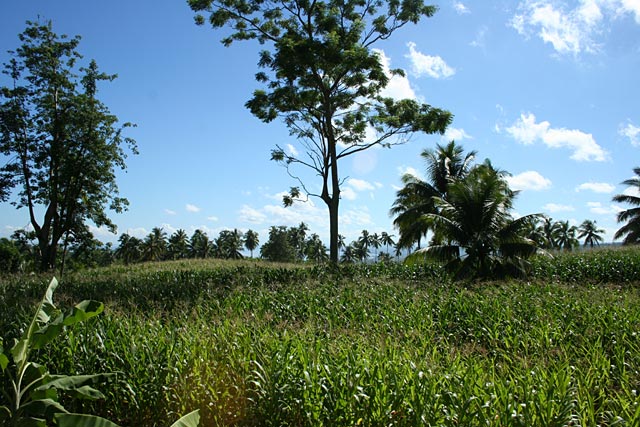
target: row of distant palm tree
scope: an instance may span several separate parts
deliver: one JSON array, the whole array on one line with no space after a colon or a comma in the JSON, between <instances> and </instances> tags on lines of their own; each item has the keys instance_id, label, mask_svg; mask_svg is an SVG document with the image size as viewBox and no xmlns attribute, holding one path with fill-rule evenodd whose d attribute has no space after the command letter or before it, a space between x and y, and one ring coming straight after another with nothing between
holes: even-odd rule
<instances>
[{"instance_id":1,"label":"row of distant palm tree","mask_svg":"<svg viewBox=\"0 0 640 427\"><path fill-rule=\"evenodd\" d=\"M371 234L368 230L364 229L358 238L347 245L342 235L339 236L339 245L342 250L340 261L346 263L351 263L357 261L364 262L370 258L370 248L373 248L375 251L373 259L376 261L385 262L390 261L392 258L389 252L390 247L396 249L396 244L394 237L386 232L376 233ZM385 252L378 251L382 247L386 248ZM396 250L396 256L401 253Z\"/></svg>"},{"instance_id":2,"label":"row of distant palm tree","mask_svg":"<svg viewBox=\"0 0 640 427\"><path fill-rule=\"evenodd\" d=\"M212 257L230 259L236 259L243 258L241 251L245 248L250 251L252 256L259 243L258 234L250 229L245 234L236 229L232 230L223 230L216 239L212 240L201 230L196 230L190 238L183 229L177 230L169 236L162 228L155 227L144 239L139 239L126 233L121 235L119 239L119 244L114 254L126 264L144 261L152 261L173 260L189 258L207 258Z\"/></svg>"},{"instance_id":3,"label":"row of distant palm tree","mask_svg":"<svg viewBox=\"0 0 640 427\"><path fill-rule=\"evenodd\" d=\"M569 221L553 221L549 216L542 216L539 221L531 223L527 230L527 236L541 248L549 250L550 249L570 251L576 248L580 245L580 239L584 239L583 244L592 248L599 245L605 240L602 236L606 230L597 227L596 221L592 220L585 220L578 226L570 225Z\"/></svg>"}]
</instances>

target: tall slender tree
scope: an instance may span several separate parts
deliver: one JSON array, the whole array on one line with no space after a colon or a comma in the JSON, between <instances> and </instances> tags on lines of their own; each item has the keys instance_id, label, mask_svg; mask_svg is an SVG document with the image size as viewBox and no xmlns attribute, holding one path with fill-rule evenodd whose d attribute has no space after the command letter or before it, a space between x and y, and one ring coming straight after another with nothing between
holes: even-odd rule
<instances>
[{"instance_id":1,"label":"tall slender tree","mask_svg":"<svg viewBox=\"0 0 640 427\"><path fill-rule=\"evenodd\" d=\"M304 194L319 197L328 207L330 231L330 261L338 263L338 219L342 178L339 172L340 160L375 146L403 143L411 133L419 131L429 133L444 132L452 118L451 113L408 99L398 101L380 96L390 79L390 74L385 71L380 54L375 48L378 43L391 37L396 30L434 14L438 8L424 4L423 0L405 1L315 0L278 0L267 2L260 0L187 0L196 14L196 23L205 24L203 12L209 14L209 23L215 28L229 27L231 31L222 41L226 46L235 41L254 39L269 47L260 52L258 65L263 70L256 74L257 81L264 84L266 89L256 91L246 105L255 116L267 123L280 117L303 148L298 155L277 146L272 152L272 160L282 163L298 183L282 201L288 206ZM304 181L300 171L309 172L321 180L320 191L314 191ZM369 127L374 130L375 138L367 138Z\"/></svg>"},{"instance_id":2,"label":"tall slender tree","mask_svg":"<svg viewBox=\"0 0 640 427\"><path fill-rule=\"evenodd\" d=\"M258 247L259 243L259 237L258 233L252 230L248 230L244 235L244 240L245 248L250 251L250 255L252 259L253 257L253 251Z\"/></svg>"},{"instance_id":3,"label":"tall slender tree","mask_svg":"<svg viewBox=\"0 0 640 427\"><path fill-rule=\"evenodd\" d=\"M79 43L80 37L68 38L54 33L50 22L46 24L28 22L26 30L19 36L22 45L14 51L3 72L10 80L10 84L0 88L0 151L9 161L0 168L0 200L10 199L12 188L18 188L17 200L11 202L19 208L26 208L38 241L40 256L40 270L47 270L55 267L59 242L65 235L89 221L115 232L117 226L107 217L107 211L120 212L128 206L127 200L120 197L116 183L115 169L125 169L126 147L136 153L135 141L122 136L122 130L131 124L118 125L118 120L97 97L98 83L113 80L115 76L100 72L94 60L85 68L76 66L80 56L76 49ZM40 208L45 213L41 219L36 216Z\"/></svg>"},{"instance_id":4,"label":"tall slender tree","mask_svg":"<svg viewBox=\"0 0 640 427\"><path fill-rule=\"evenodd\" d=\"M606 231L603 229L599 229L597 226L596 221L590 220L584 220L578 228L579 233L577 237L579 239L584 238L584 246L589 245L592 249L595 245L599 245L603 240L602 234Z\"/></svg>"}]
</instances>

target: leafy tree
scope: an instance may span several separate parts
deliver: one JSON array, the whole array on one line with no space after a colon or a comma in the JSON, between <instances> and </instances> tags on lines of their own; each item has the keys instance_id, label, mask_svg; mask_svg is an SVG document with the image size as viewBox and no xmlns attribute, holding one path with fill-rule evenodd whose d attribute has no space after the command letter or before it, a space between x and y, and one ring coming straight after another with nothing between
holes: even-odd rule
<instances>
[{"instance_id":1,"label":"leafy tree","mask_svg":"<svg viewBox=\"0 0 640 427\"><path fill-rule=\"evenodd\" d=\"M31 269L37 265L38 265L39 255L39 248L36 242L36 237L35 232L22 229L18 229L12 233L11 238L19 250L22 257L26 264L25 269Z\"/></svg>"},{"instance_id":2,"label":"leafy tree","mask_svg":"<svg viewBox=\"0 0 640 427\"><path fill-rule=\"evenodd\" d=\"M584 246L589 245L592 249L596 245L598 245L605 239L601 236L606 230L597 228L596 221L590 220L584 220L578 228L579 233L577 237L579 239L584 238Z\"/></svg>"},{"instance_id":3,"label":"leafy tree","mask_svg":"<svg viewBox=\"0 0 640 427\"><path fill-rule=\"evenodd\" d=\"M430 17L436 12L437 7L424 5L423 0L403 1L318 0L311 2L304 0L277 0L269 3L259 0L188 0L194 12L209 12L209 21L213 28L230 27L231 32L222 42L228 46L234 41L253 39L270 47L260 52L259 67L264 70L256 74L257 81L265 85L267 90L256 90L246 105L255 116L266 123L281 118L303 147L305 154L299 156L277 146L272 152L272 160L282 163L299 184L283 200L285 205L290 205L304 193L320 198L328 206L330 229L330 261L338 262L338 214L342 179L339 173L339 160L378 145L389 146L407 141L405 136L417 131L429 133L444 132L452 117L450 113L412 100L395 101L380 95L389 82L389 75L385 72L380 55L374 48L377 42L387 39L397 30L409 23L417 23L423 16ZM293 166L299 166L321 178L320 192L311 192ZM372 140L366 137L368 127L373 127L376 135ZM198 13L195 23L204 24L205 18Z\"/></svg>"},{"instance_id":4,"label":"leafy tree","mask_svg":"<svg viewBox=\"0 0 640 427\"><path fill-rule=\"evenodd\" d=\"M417 258L425 254L446 262L447 269L451 271L456 279L469 278L489 278L499 276L524 274L526 266L526 258L537 251L535 244L523 235L528 223L539 215L535 214L513 219L510 212L516 193L510 190L505 178L505 173L494 169L488 161L471 169L468 175L449 184L447 200L441 197L433 198L437 209L436 213L427 214L441 233L447 243L434 244L425 249L416 251L411 257Z\"/></svg>"},{"instance_id":5,"label":"leafy tree","mask_svg":"<svg viewBox=\"0 0 640 427\"><path fill-rule=\"evenodd\" d=\"M633 169L636 176L622 182L622 184L629 186L633 193L629 194L618 194L613 197L613 201L620 203L626 203L635 206L618 213L617 218L618 223L626 222L627 223L615 232L614 239L618 239L623 238L623 245L640 243L640 166Z\"/></svg>"},{"instance_id":6,"label":"leafy tree","mask_svg":"<svg viewBox=\"0 0 640 427\"><path fill-rule=\"evenodd\" d=\"M19 250L16 244L12 240L5 238L0 238L0 271L3 272L13 273L18 271L22 262L22 258Z\"/></svg>"},{"instance_id":7,"label":"leafy tree","mask_svg":"<svg viewBox=\"0 0 640 427\"><path fill-rule=\"evenodd\" d=\"M107 216L107 210L120 212L129 205L126 199L119 197L115 177L115 168L125 169L126 146L136 153L135 141L122 136L122 130L130 124L118 125L118 120L97 97L97 87L100 82L113 80L115 76L100 72L94 60L87 67L77 69L79 36L69 39L54 33L50 24L44 25L28 21L26 29L19 37L22 44L12 55L3 72L11 81L11 85L0 88L0 152L9 160L0 170L0 200L7 200L13 188L18 187L17 201L11 202L19 208L26 207L39 245L41 271L55 268L60 239L67 233L89 221L115 232L116 226ZM42 219L35 217L39 206L45 214Z\"/></svg>"},{"instance_id":8,"label":"leafy tree","mask_svg":"<svg viewBox=\"0 0 640 427\"><path fill-rule=\"evenodd\" d=\"M290 233L286 226L271 226L269 233L269 240L260 248L261 257L268 260L276 262L291 262L297 259L297 253L291 242Z\"/></svg>"},{"instance_id":9,"label":"leafy tree","mask_svg":"<svg viewBox=\"0 0 640 427\"><path fill-rule=\"evenodd\" d=\"M252 230L248 230L245 234L244 236L245 248L250 251L250 255L252 259L253 257L253 251L258 247L259 243L259 237L258 233Z\"/></svg>"},{"instance_id":10,"label":"leafy tree","mask_svg":"<svg viewBox=\"0 0 640 427\"><path fill-rule=\"evenodd\" d=\"M400 233L398 244L403 248L409 248L416 243L420 249L421 240L433 226L432 222L428 220L425 214L436 213L435 196L447 200L448 189L451 182L464 178L471 167L476 155L475 150L465 154L463 148L452 141L445 146L438 144L435 150L427 149L422 151L421 156L426 166L426 181L411 174L405 174L402 178L404 186L396 194L396 199L390 211L391 216L395 216L394 223ZM435 236L436 241L439 236Z\"/></svg>"},{"instance_id":11,"label":"leafy tree","mask_svg":"<svg viewBox=\"0 0 640 427\"><path fill-rule=\"evenodd\" d=\"M69 253L69 262L71 269L76 270L87 268L104 267L110 265L114 259L114 252L110 243L105 244L99 240L94 238L93 234L87 229L84 233L78 233L74 234L74 239L70 242ZM62 275L64 269L65 261L63 259L60 270Z\"/></svg>"}]
</instances>

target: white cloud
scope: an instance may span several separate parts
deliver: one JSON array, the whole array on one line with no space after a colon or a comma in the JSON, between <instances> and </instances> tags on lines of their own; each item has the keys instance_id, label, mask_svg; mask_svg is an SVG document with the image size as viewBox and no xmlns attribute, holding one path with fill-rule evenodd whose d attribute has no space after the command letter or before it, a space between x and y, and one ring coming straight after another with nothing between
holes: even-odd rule
<instances>
[{"instance_id":1,"label":"white cloud","mask_svg":"<svg viewBox=\"0 0 640 427\"><path fill-rule=\"evenodd\" d=\"M147 236L149 233L149 231L142 227L137 227L139 228L130 228L123 232L133 237L139 238L143 238Z\"/></svg>"},{"instance_id":2,"label":"white cloud","mask_svg":"<svg viewBox=\"0 0 640 427\"><path fill-rule=\"evenodd\" d=\"M385 97L389 97L397 100L406 99L417 99L415 92L411 86L409 81L406 76L395 75L391 75L390 68L391 70L391 63L390 58L386 56L383 50L377 49L372 50L377 53L380 59L382 65L385 72L390 78L388 85L382 90L381 95Z\"/></svg>"},{"instance_id":3,"label":"white cloud","mask_svg":"<svg viewBox=\"0 0 640 427\"><path fill-rule=\"evenodd\" d=\"M565 205L553 203L547 203L547 204L543 206L543 209L551 213L564 212L570 212L575 210L575 208L569 205Z\"/></svg>"},{"instance_id":4,"label":"white cloud","mask_svg":"<svg viewBox=\"0 0 640 427\"><path fill-rule=\"evenodd\" d=\"M455 73L455 69L451 67L439 56L434 56L426 55L416 50L416 45L414 42L410 42L406 45L409 47L409 54L404 56L411 60L412 66L412 72L419 77L425 75L438 79L452 77Z\"/></svg>"},{"instance_id":5,"label":"white cloud","mask_svg":"<svg viewBox=\"0 0 640 427\"><path fill-rule=\"evenodd\" d=\"M640 127L635 126L631 123L627 123L625 127L621 125L619 130L619 134L628 138L633 146L640 146Z\"/></svg>"},{"instance_id":6,"label":"white cloud","mask_svg":"<svg viewBox=\"0 0 640 427\"><path fill-rule=\"evenodd\" d=\"M584 52L595 53L600 50L600 43L596 40L599 35L608 32L605 23L628 14L634 15L636 23L640 24L640 2L636 0L580 0L575 7L567 9L566 4L558 0L523 0L519 6L519 13L512 18L510 25L519 33L527 38L533 32L546 43L550 43L556 52L563 54L570 54L577 55Z\"/></svg>"},{"instance_id":7,"label":"white cloud","mask_svg":"<svg viewBox=\"0 0 640 427\"><path fill-rule=\"evenodd\" d=\"M462 2L456 1L455 1L453 5L454 8L457 13L461 15L470 13L470 11L467 6L465 6Z\"/></svg>"},{"instance_id":8,"label":"white cloud","mask_svg":"<svg viewBox=\"0 0 640 427\"><path fill-rule=\"evenodd\" d=\"M374 185L373 185L367 181L359 179L351 178L350 177L347 181L347 185L348 185L354 189L354 190L359 191L373 190L375 189Z\"/></svg>"},{"instance_id":9,"label":"white cloud","mask_svg":"<svg viewBox=\"0 0 640 427\"><path fill-rule=\"evenodd\" d=\"M171 215L173 216L177 214L175 211L169 209L165 209L164 211L167 215Z\"/></svg>"},{"instance_id":10,"label":"white cloud","mask_svg":"<svg viewBox=\"0 0 640 427\"><path fill-rule=\"evenodd\" d=\"M254 224L261 224L265 222L267 218L265 214L247 205L243 205L239 212L239 220L242 222L246 222Z\"/></svg>"},{"instance_id":11,"label":"white cloud","mask_svg":"<svg viewBox=\"0 0 640 427\"><path fill-rule=\"evenodd\" d=\"M506 132L510 135L518 142L525 145L530 145L538 141L542 142L550 148L567 148L573 151L570 158L576 161L606 161L608 158L608 153L599 145L596 142L592 135L583 132L579 130L573 130L561 128L552 128L548 120L536 124L536 118L534 114L530 113L526 114L521 114L520 118L510 127L506 128Z\"/></svg>"},{"instance_id":12,"label":"white cloud","mask_svg":"<svg viewBox=\"0 0 640 427\"><path fill-rule=\"evenodd\" d=\"M296 148L291 144L287 144L287 148L288 154L295 157L296 156L298 156L298 152Z\"/></svg>"},{"instance_id":13,"label":"white cloud","mask_svg":"<svg viewBox=\"0 0 640 427\"><path fill-rule=\"evenodd\" d=\"M219 218L215 216L211 216L207 217L207 220L214 222L218 222L219 220Z\"/></svg>"},{"instance_id":14,"label":"white cloud","mask_svg":"<svg viewBox=\"0 0 640 427\"><path fill-rule=\"evenodd\" d=\"M593 41L592 36L602 16L599 6L593 1L583 0L581 6L569 11L559 8L553 1L545 0L541 1L533 0L526 0L519 5L521 13L513 17L510 25L522 35L528 36L532 30L546 43L550 43L556 52L563 54L571 53L575 55L585 52L594 52L598 51L598 45Z\"/></svg>"},{"instance_id":15,"label":"white cloud","mask_svg":"<svg viewBox=\"0 0 640 427\"><path fill-rule=\"evenodd\" d=\"M185 207L185 209L189 212L195 213L200 212L201 208L198 207L198 206L191 204L187 204Z\"/></svg>"},{"instance_id":16,"label":"white cloud","mask_svg":"<svg viewBox=\"0 0 640 427\"><path fill-rule=\"evenodd\" d=\"M114 235L106 226L96 227L93 225L89 225L89 230L94 236L99 237L103 237L112 238Z\"/></svg>"},{"instance_id":17,"label":"white cloud","mask_svg":"<svg viewBox=\"0 0 640 427\"><path fill-rule=\"evenodd\" d=\"M340 194L341 198L348 200L355 200L357 197L356 191L353 188L349 187L344 187L346 188L342 188Z\"/></svg>"},{"instance_id":18,"label":"white cloud","mask_svg":"<svg viewBox=\"0 0 640 427\"><path fill-rule=\"evenodd\" d=\"M607 207L603 206L601 202L588 202L587 205L590 209L589 208L590 212L595 214L602 215L609 215L616 214L622 211L623 209L616 205L612 204Z\"/></svg>"},{"instance_id":19,"label":"white cloud","mask_svg":"<svg viewBox=\"0 0 640 427\"><path fill-rule=\"evenodd\" d=\"M510 187L515 190L529 190L538 191L550 188L552 184L551 180L544 177L536 171L526 171L524 172L507 178Z\"/></svg>"},{"instance_id":20,"label":"white cloud","mask_svg":"<svg viewBox=\"0 0 640 427\"><path fill-rule=\"evenodd\" d=\"M580 191L585 190L592 191L598 193L611 193L615 190L615 186L607 183L587 182L580 185L576 187L576 191Z\"/></svg>"},{"instance_id":21,"label":"white cloud","mask_svg":"<svg viewBox=\"0 0 640 427\"><path fill-rule=\"evenodd\" d=\"M449 127L446 131L442 138L443 140L450 141L452 140L457 141L461 141L467 139L473 139L473 137L467 133L463 128L457 128Z\"/></svg>"},{"instance_id":22,"label":"white cloud","mask_svg":"<svg viewBox=\"0 0 640 427\"><path fill-rule=\"evenodd\" d=\"M367 207L360 207L345 211L339 218L340 224L342 226L347 230L351 227L355 232L360 227L372 225L373 223L371 216Z\"/></svg>"}]
</instances>

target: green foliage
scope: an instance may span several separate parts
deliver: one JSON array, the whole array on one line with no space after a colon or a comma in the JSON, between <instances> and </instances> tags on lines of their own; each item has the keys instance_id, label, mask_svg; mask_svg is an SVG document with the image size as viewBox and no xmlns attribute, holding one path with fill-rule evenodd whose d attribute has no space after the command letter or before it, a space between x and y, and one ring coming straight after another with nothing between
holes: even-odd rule
<instances>
[{"instance_id":1,"label":"green foliage","mask_svg":"<svg viewBox=\"0 0 640 427\"><path fill-rule=\"evenodd\" d=\"M542 255L531 258L532 268L532 277L545 280L553 280L562 282L583 284L587 283L634 284L640 282L640 251L636 248L606 248L567 253L554 253L552 257Z\"/></svg>"},{"instance_id":2,"label":"green foliage","mask_svg":"<svg viewBox=\"0 0 640 427\"><path fill-rule=\"evenodd\" d=\"M321 425L420 426L495 426L634 425L640 422L638 387L640 383L640 295L637 280L626 285L594 285L584 280L554 283L544 278L537 282L501 282L472 287L451 283L438 265L356 264L340 266L338 274L319 266L201 260L143 264L69 274L65 279L63 299L71 299L94 293L108 296L110 311L87 321L87 328L75 328L35 353L36 363L44 362L58 372L122 372L117 380L103 385L104 403L65 401L66 409L86 408L123 425L165 425L188 408L198 408L203 426ZM34 297L27 277L7 284L0 293L0 331L7 333L17 328L5 313L20 302ZM637 254L624 250L624 263L632 263ZM582 252L562 254L557 259L583 256Z\"/></svg>"},{"instance_id":3,"label":"green foliage","mask_svg":"<svg viewBox=\"0 0 640 427\"><path fill-rule=\"evenodd\" d=\"M0 272L10 273L17 272L19 269L22 261L22 257L18 248L13 241L6 238L0 238Z\"/></svg>"},{"instance_id":4,"label":"green foliage","mask_svg":"<svg viewBox=\"0 0 640 427\"><path fill-rule=\"evenodd\" d=\"M20 339L17 340L7 354L0 345L0 366L2 370L3 397L0 408L0 419L6 426L45 426L52 423L59 426L82 426L111 427L116 425L102 418L70 413L61 405L59 392L65 393L80 399L96 400L105 396L91 386L96 382L108 378L111 374L75 375L51 375L45 367L31 360L32 352L43 348L59 336L65 328L87 320L101 313L105 307L100 303L86 300L76 305L70 313L64 314L53 303L52 296L59 282L54 278L49 285L36 311L35 315Z\"/></svg>"},{"instance_id":5,"label":"green foliage","mask_svg":"<svg viewBox=\"0 0 640 427\"><path fill-rule=\"evenodd\" d=\"M537 251L535 244L525 236L524 230L538 215L527 215L514 220L510 213L516 193L510 190L504 172L495 169L487 162L473 167L466 176L453 180L449 183L446 197L432 197L436 212L422 214L432 222L436 233L442 241L431 244L428 248L416 251L408 258L425 256L444 262L447 270L451 272L455 279L493 279L507 277L520 277L526 275L528 267L527 259Z\"/></svg>"},{"instance_id":6,"label":"green foliage","mask_svg":"<svg viewBox=\"0 0 640 427\"><path fill-rule=\"evenodd\" d=\"M226 46L235 41L255 39L269 48L259 53L257 80L265 88L255 90L252 97L245 105L256 117L267 123L280 118L302 146L299 155L278 147L271 152L271 159L282 164L298 183L283 199L284 206L290 206L302 193L318 197L327 205L330 219L330 259L335 265L338 261L338 215L341 181L338 164L341 159L379 145L387 147L405 142L413 132L443 133L452 120L451 113L410 99L396 100L382 97L381 93L390 81L390 74L386 72L375 44L390 37L397 30L408 24L433 15L438 8L424 4L424 0L379 2L281 0L270 2L255 0L189 0L189 4L196 14L196 24L203 24L205 19L200 13L209 13L209 22L213 28L227 28L231 30L222 41ZM298 172L297 166L318 177L321 183L317 192L311 192ZM373 140L367 138L369 129L376 131Z\"/></svg>"},{"instance_id":7,"label":"green foliage","mask_svg":"<svg viewBox=\"0 0 640 427\"><path fill-rule=\"evenodd\" d=\"M118 196L115 174L116 169L125 169L126 147L136 154L135 141L123 136L121 131L132 124L118 125L118 120L97 97L97 86L100 82L113 80L115 76L100 72L94 60L85 67L77 67L76 63L81 57L76 50L80 40L77 36L70 39L53 33L51 24L28 22L25 30L19 37L22 45L14 51L10 51L11 59L3 66L10 83L0 88L0 151L8 160L0 169L0 201L5 201L13 187L18 189L16 207L28 209L30 223L38 240L41 270L53 269L57 261L58 244L62 239L84 231L86 220L115 231L115 224L107 217L107 211L120 212L128 206L127 200ZM43 218L35 218L38 211L44 212Z\"/></svg>"}]
</instances>

